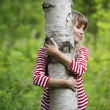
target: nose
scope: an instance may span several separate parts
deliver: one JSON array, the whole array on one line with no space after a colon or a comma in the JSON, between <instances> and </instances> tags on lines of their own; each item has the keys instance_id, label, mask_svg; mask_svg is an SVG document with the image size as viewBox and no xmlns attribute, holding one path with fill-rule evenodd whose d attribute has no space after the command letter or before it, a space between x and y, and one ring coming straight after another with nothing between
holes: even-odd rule
<instances>
[{"instance_id":1,"label":"nose","mask_svg":"<svg viewBox=\"0 0 110 110\"><path fill-rule=\"evenodd\" d=\"M81 27L79 31L81 35L84 35L84 31Z\"/></svg>"},{"instance_id":2,"label":"nose","mask_svg":"<svg viewBox=\"0 0 110 110\"><path fill-rule=\"evenodd\" d=\"M84 35L84 31L81 27L80 32L81 33L79 34Z\"/></svg>"}]
</instances>

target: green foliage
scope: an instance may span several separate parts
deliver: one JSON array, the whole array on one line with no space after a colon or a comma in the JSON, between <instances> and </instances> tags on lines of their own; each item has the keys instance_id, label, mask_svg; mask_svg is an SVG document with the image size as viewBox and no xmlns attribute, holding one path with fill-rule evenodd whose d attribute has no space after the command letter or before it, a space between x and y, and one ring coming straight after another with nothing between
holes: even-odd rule
<instances>
[{"instance_id":1,"label":"green foliage","mask_svg":"<svg viewBox=\"0 0 110 110\"><path fill-rule=\"evenodd\" d=\"M44 40L45 34L44 36L45 21L42 8L40 5L42 4L42 1L38 0L37 1L33 0L1 0L0 3L0 110L40 110L40 102L42 95L42 88L33 85L32 78L34 68L36 61L36 56L38 49L44 44ZM88 99L88 103L87 110L110 110L110 87L108 86L110 77L110 51L109 53L110 47L109 45L110 41L109 37L110 35L110 18L109 20L110 14L110 0L94 0L90 1L86 0L81 1L77 0L74 0L74 5L72 8L77 10L84 14L88 18L89 22L89 27L85 34L85 40L84 44L89 48L90 54L88 62L88 66L86 74L83 77L84 84L84 88L87 94Z\"/></svg>"},{"instance_id":2,"label":"green foliage","mask_svg":"<svg viewBox=\"0 0 110 110\"><path fill-rule=\"evenodd\" d=\"M41 1L27 0L21 0L23 1L17 0L12 1L7 0L1 1L0 2L0 15L1 13L0 20L0 110L14 110L12 109L19 110L40 110L40 102L42 95L42 88L33 85L32 77L35 64L36 60L36 55L38 50L44 43L44 16L42 13L42 9L40 5L43 3ZM10 89L8 88L13 87Z\"/></svg>"},{"instance_id":3,"label":"green foliage","mask_svg":"<svg viewBox=\"0 0 110 110\"><path fill-rule=\"evenodd\" d=\"M43 42L39 40L35 39L30 39L30 40L26 38L26 39L19 40L14 44L13 45L7 55L6 48L2 47L2 49L0 52L0 57L1 55L0 62L0 84L1 82L0 89L0 109L3 110L21 109L26 110L30 110L30 109L34 110L39 108L40 106L40 101L42 94L42 88L37 87L33 85L32 79L33 71L35 64L36 55L37 51ZM8 90L9 86L10 87L12 86L14 87ZM4 41L4 43L6 42L8 41ZM7 92L7 90L9 91L11 92Z\"/></svg>"}]
</instances>

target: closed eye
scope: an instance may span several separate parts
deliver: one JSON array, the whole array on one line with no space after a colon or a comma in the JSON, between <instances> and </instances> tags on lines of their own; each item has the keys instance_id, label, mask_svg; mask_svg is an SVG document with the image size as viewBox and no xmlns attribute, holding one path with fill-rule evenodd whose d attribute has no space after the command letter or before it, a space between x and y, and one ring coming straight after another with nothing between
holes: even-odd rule
<instances>
[{"instance_id":1,"label":"closed eye","mask_svg":"<svg viewBox=\"0 0 110 110\"><path fill-rule=\"evenodd\" d=\"M77 26L78 29L81 29L79 28L81 27Z\"/></svg>"}]
</instances>

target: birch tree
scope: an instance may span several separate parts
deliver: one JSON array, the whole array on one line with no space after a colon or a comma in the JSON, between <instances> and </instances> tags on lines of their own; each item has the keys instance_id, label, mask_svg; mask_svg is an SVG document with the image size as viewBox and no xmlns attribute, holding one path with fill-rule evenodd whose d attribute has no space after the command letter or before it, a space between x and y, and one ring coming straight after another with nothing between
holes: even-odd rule
<instances>
[{"instance_id":1,"label":"birch tree","mask_svg":"<svg viewBox=\"0 0 110 110\"><path fill-rule=\"evenodd\" d=\"M45 17L46 38L45 41L46 44L52 44L50 40L51 37L54 38L54 39L57 44L60 51L73 59L74 59L75 52L74 51L74 44L73 27L72 18L71 7L73 4L72 0L43 0L43 2L42 6L44 11ZM77 110L77 92L74 92L68 88L50 88L50 110ZM49 76L53 78L67 79L68 78L72 75L73 75L63 64L54 57L50 56L49 55L47 59L48 65Z\"/></svg>"}]
</instances>

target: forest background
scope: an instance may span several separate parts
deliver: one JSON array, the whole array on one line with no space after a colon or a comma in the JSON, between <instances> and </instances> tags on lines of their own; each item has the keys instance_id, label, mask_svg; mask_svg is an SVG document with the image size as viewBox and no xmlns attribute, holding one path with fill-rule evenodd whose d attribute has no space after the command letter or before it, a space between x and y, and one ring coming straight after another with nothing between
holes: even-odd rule
<instances>
[{"instance_id":1,"label":"forest background","mask_svg":"<svg viewBox=\"0 0 110 110\"><path fill-rule=\"evenodd\" d=\"M42 95L43 89L34 85L32 80L33 72L36 62L36 58L37 52L40 47L44 45L45 33L44 35L45 27L45 21L43 11L41 6L43 1L41 0L0 0L0 110L40 110L40 102ZM110 0L73 0L74 4L72 8L73 9L77 10L82 13L88 18L89 22L89 27L85 34L85 40L84 44L89 48L90 54L88 62L88 68L86 73L83 77L84 84L84 88L87 94L88 100L89 102L87 106L87 110L110 110L110 80L109 82L110 76Z\"/></svg>"}]
</instances>

